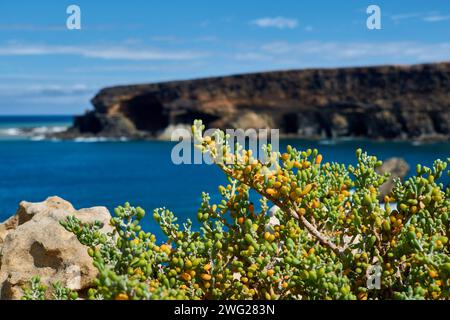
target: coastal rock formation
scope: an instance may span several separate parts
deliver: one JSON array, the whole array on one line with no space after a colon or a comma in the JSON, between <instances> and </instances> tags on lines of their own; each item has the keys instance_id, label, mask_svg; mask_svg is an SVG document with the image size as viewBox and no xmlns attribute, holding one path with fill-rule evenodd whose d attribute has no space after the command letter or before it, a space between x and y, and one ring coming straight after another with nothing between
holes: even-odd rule
<instances>
[{"instance_id":1,"label":"coastal rock formation","mask_svg":"<svg viewBox=\"0 0 450 320\"><path fill-rule=\"evenodd\" d=\"M394 186L394 179L398 178L403 179L408 173L410 168L408 164L404 159L395 157L394 158L390 158L384 161L382 166L377 169L377 173L383 174L387 172L391 174L387 182L383 184L380 188L380 200L383 201L384 197L389 194L392 190Z\"/></svg>"},{"instance_id":2,"label":"coastal rock formation","mask_svg":"<svg viewBox=\"0 0 450 320\"><path fill-rule=\"evenodd\" d=\"M40 276L42 283L48 286L56 281L60 281L62 285L76 291L88 288L98 273L92 263L92 259L87 253L87 248L79 243L75 235L67 231L60 225L60 221L72 215L87 223L91 223L97 220L104 223L103 232L112 231L109 225L110 215L107 209L103 207L96 207L88 209L75 210L69 202L57 197L51 197L43 202L37 203L21 202L16 215L0 225L0 299L20 299L23 293L22 288L29 281L32 276Z\"/></svg>"},{"instance_id":3,"label":"coastal rock formation","mask_svg":"<svg viewBox=\"0 0 450 320\"><path fill-rule=\"evenodd\" d=\"M196 119L201 119L209 128L279 128L282 134L305 138L365 137L375 139L449 140L450 136L450 62L408 66L388 66L330 69L312 69L249 74L185 81L112 87L101 90L93 99L94 110L76 118L74 126L58 137L67 138L82 135L93 135L111 137L157 137L169 127L190 124Z\"/></svg>"},{"instance_id":4,"label":"coastal rock formation","mask_svg":"<svg viewBox=\"0 0 450 320\"><path fill-rule=\"evenodd\" d=\"M18 215L14 215L4 222L0 224L0 258L1 256L1 249L4 241L7 235L11 232L17 227L18 223ZM0 266L1 268L1 264Z\"/></svg>"}]
</instances>

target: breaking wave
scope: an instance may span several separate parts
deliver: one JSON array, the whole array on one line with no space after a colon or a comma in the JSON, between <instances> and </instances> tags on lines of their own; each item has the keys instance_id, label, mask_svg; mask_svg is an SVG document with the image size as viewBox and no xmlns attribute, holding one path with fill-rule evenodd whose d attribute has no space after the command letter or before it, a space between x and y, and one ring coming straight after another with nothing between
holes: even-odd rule
<instances>
[{"instance_id":1,"label":"breaking wave","mask_svg":"<svg viewBox=\"0 0 450 320\"><path fill-rule=\"evenodd\" d=\"M9 137L14 138L18 138L22 137L25 138L29 138L34 141L39 140L45 139L46 135L62 132L67 130L68 126L41 126L39 127L27 127L5 128L0 128L0 137L8 138Z\"/></svg>"},{"instance_id":2,"label":"breaking wave","mask_svg":"<svg viewBox=\"0 0 450 320\"><path fill-rule=\"evenodd\" d=\"M123 142L128 141L128 138L124 137L118 138L98 137L78 137L72 140L75 142L82 143L88 143L107 142Z\"/></svg>"}]
</instances>

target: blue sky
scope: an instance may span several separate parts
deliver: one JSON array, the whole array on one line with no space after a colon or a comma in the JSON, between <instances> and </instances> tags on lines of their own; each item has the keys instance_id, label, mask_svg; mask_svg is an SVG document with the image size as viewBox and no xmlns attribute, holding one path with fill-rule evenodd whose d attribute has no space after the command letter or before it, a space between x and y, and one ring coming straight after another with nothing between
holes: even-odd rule
<instances>
[{"instance_id":1,"label":"blue sky","mask_svg":"<svg viewBox=\"0 0 450 320\"><path fill-rule=\"evenodd\" d=\"M122 84L152 82L271 70L299 68L371 65L392 63L405 64L450 60L450 2L446 0L373 1L355 0L316 0L312 1L282 0L273 1L231 0L127 1L41 0L37 1L1 0L0 5L0 114L76 114L92 107L88 101L101 87ZM382 15L382 30L368 30L366 26L366 8L372 4L380 5ZM81 30L67 30L66 25L66 7L76 3L81 9Z\"/></svg>"}]
</instances>

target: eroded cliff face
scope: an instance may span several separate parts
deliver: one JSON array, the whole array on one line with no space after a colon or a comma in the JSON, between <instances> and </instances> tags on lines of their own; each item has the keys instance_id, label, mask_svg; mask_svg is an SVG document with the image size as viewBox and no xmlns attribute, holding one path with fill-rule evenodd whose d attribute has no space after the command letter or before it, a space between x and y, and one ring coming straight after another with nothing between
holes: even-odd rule
<instances>
[{"instance_id":1,"label":"eroded cliff face","mask_svg":"<svg viewBox=\"0 0 450 320\"><path fill-rule=\"evenodd\" d=\"M208 127L221 128L279 128L283 134L307 138L363 137L377 139L450 139L450 63L408 66L390 66L332 69L320 69L259 73L185 81L112 87L101 90L93 99L94 110L77 118L68 135L97 135L115 137L123 136L136 137L157 137L169 126L192 123L194 119L202 119Z\"/></svg>"}]
</instances>

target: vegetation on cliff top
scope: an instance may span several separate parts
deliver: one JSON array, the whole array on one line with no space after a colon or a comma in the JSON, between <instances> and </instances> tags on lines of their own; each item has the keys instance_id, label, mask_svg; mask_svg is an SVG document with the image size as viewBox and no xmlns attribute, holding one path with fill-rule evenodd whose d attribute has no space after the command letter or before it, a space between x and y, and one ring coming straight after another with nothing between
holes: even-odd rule
<instances>
[{"instance_id":1,"label":"vegetation on cliff top","mask_svg":"<svg viewBox=\"0 0 450 320\"><path fill-rule=\"evenodd\" d=\"M145 214L144 210L127 204L117 208L111 221L114 231L110 234L100 233L101 224L86 225L72 216L61 224L77 236L80 242L87 246L99 274L88 294L91 299L359 299L450 299L450 187L445 187L439 180L443 174L449 174L446 161L436 160L431 168L418 165L416 175L403 182L397 180L391 194L385 197L383 205L378 201L379 189L388 176L378 174L375 170L382 162L360 150L356 150L357 164L352 166L326 162L316 150L299 151L289 146L284 154L276 154L267 147L268 163L263 163L242 147L232 152L230 146L219 144L227 138L221 130L210 137L202 137L202 122L194 122L193 131L198 147L212 158L228 178L228 185L218 187L223 200L217 204L212 203L208 194L204 193L197 217L202 224L200 231L194 231L189 220L180 227L174 214L165 208L154 210L153 217L168 239L165 243L157 242L155 235L142 230L140 223ZM260 195L260 206L256 209L251 199L256 199L254 191ZM275 211L268 208L270 203L277 206ZM28 291L26 298L35 297Z\"/></svg>"}]
</instances>

